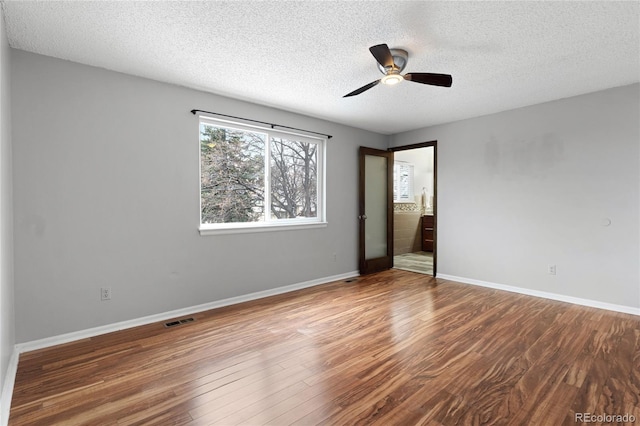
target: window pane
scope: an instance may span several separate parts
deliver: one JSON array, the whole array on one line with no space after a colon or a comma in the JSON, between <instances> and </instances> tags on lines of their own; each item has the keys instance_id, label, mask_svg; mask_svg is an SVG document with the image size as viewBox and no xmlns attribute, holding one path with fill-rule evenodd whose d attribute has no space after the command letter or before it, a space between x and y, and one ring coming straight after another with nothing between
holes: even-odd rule
<instances>
[{"instance_id":1,"label":"window pane","mask_svg":"<svg viewBox=\"0 0 640 426\"><path fill-rule=\"evenodd\" d=\"M318 148L317 144L279 138L271 138L271 218L276 219L281 219L301 217L317 217L318 213L317 190L317 183L318 173L317 166Z\"/></svg>"},{"instance_id":2,"label":"window pane","mask_svg":"<svg viewBox=\"0 0 640 426\"><path fill-rule=\"evenodd\" d=\"M394 180L393 184L394 190L394 202L414 202L413 179L413 165L398 162L394 162L394 167L393 171L394 175Z\"/></svg>"},{"instance_id":3,"label":"window pane","mask_svg":"<svg viewBox=\"0 0 640 426\"><path fill-rule=\"evenodd\" d=\"M255 222L264 220L264 159L266 138L264 134L221 127L200 123L201 169L201 223Z\"/></svg>"}]
</instances>

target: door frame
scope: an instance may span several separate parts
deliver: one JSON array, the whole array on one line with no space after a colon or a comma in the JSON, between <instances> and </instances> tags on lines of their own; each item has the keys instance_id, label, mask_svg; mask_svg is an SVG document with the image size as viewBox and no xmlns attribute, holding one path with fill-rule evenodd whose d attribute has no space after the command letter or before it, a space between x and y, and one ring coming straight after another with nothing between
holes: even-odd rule
<instances>
[{"instance_id":1,"label":"door frame","mask_svg":"<svg viewBox=\"0 0 640 426\"><path fill-rule=\"evenodd\" d=\"M429 147L434 147L434 157L433 180L434 184L433 205L434 227L433 236L433 275L435 278L437 271L437 199L437 140L434 140L425 142L406 145L389 148L389 151L395 152Z\"/></svg>"},{"instance_id":2,"label":"door frame","mask_svg":"<svg viewBox=\"0 0 640 426\"><path fill-rule=\"evenodd\" d=\"M383 150L360 146L358 155L359 161L358 215L359 227L359 271L361 275L364 275L389 269L393 267L393 161L394 154L389 150ZM366 229L365 224L366 218L365 209L366 205L365 200L365 187L366 183L365 164L365 156L369 155L383 157L387 158L387 179L386 192L385 196L387 205L386 231L387 249L385 256L373 259L366 259L365 240Z\"/></svg>"}]
</instances>

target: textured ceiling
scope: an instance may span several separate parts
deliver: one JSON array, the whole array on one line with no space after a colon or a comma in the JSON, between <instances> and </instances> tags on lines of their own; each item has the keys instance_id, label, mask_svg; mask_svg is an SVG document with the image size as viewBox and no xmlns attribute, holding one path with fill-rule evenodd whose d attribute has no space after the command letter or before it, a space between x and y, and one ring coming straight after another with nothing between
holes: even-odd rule
<instances>
[{"instance_id":1,"label":"textured ceiling","mask_svg":"<svg viewBox=\"0 0 640 426\"><path fill-rule=\"evenodd\" d=\"M640 2L455 2L361 1L213 1L205 2L57 1L35 2L3 1L9 45L19 49L194 88L388 134L486 114L640 81ZM368 47L382 43L409 51L409 60L405 72L449 73L454 77L452 88L428 86L406 81L392 87L380 85L358 96L342 99L343 95L381 77Z\"/></svg>"}]
</instances>

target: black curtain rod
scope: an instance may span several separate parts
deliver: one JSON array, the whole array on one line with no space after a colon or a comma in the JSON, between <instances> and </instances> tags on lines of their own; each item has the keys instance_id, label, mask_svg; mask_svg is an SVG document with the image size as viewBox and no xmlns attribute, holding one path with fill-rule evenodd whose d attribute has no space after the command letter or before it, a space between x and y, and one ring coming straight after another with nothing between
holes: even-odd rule
<instances>
[{"instance_id":1,"label":"black curtain rod","mask_svg":"<svg viewBox=\"0 0 640 426\"><path fill-rule=\"evenodd\" d=\"M332 139L332 135L311 131L297 128L270 123L256 120L239 117L218 113L202 110L194 109L190 112L195 115L198 112L230 118L237 119L270 126L273 130L276 126L277 127L285 129L301 131L304 132L318 135L325 136L329 139Z\"/></svg>"}]
</instances>

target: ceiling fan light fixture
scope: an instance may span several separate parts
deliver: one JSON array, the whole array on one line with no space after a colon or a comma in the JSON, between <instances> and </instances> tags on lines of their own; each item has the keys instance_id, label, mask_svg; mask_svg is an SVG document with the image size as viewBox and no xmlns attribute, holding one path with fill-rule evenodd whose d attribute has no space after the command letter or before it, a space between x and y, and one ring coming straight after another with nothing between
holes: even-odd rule
<instances>
[{"instance_id":1,"label":"ceiling fan light fixture","mask_svg":"<svg viewBox=\"0 0 640 426\"><path fill-rule=\"evenodd\" d=\"M452 83L452 76L447 74L427 73L408 73L404 75L400 74L404 69L408 59L408 55L407 51L400 49L389 49L385 43L369 47L370 52L377 61L377 65L380 71L385 76L380 79L372 82L355 90L342 97L345 98L358 95L372 88L380 83L387 85L394 85L404 80L417 83L436 86L451 87Z\"/></svg>"},{"instance_id":2,"label":"ceiling fan light fixture","mask_svg":"<svg viewBox=\"0 0 640 426\"><path fill-rule=\"evenodd\" d=\"M395 73L391 73L393 74L388 74L384 76L381 80L382 83L386 85L394 85L400 82L405 79L401 76L402 75Z\"/></svg>"}]
</instances>

